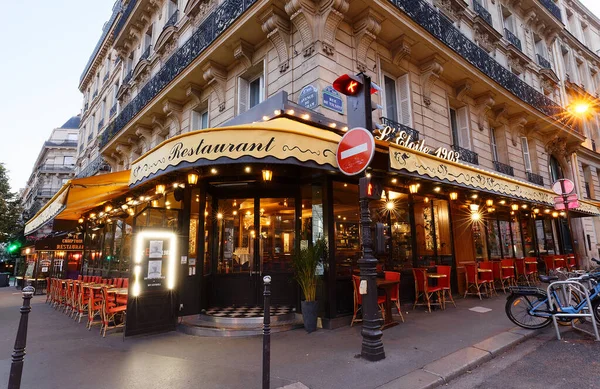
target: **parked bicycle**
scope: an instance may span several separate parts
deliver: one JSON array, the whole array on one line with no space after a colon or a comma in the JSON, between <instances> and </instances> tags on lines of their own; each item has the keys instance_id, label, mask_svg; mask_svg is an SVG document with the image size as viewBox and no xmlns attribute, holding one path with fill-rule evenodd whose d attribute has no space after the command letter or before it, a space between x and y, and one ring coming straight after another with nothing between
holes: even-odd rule
<instances>
[{"instance_id":1,"label":"parked bicycle","mask_svg":"<svg viewBox=\"0 0 600 389\"><path fill-rule=\"evenodd\" d=\"M558 313L555 308L551 307L546 289L528 286L517 286L509 288L511 293L507 298L505 311L509 319L518 326L528 329L538 329L546 327L552 323L552 315ZM588 310L586 298L581 299L576 293L558 293L555 289L552 296L557 302L562 313L578 314ZM592 272L569 279L590 284L589 296L596 322L600 322L600 272ZM542 283L548 284L559 280L559 276L548 276L540 275L539 278ZM560 317L557 321L568 324L574 319L570 317ZM600 265L600 261L593 259L591 260Z\"/></svg>"}]
</instances>

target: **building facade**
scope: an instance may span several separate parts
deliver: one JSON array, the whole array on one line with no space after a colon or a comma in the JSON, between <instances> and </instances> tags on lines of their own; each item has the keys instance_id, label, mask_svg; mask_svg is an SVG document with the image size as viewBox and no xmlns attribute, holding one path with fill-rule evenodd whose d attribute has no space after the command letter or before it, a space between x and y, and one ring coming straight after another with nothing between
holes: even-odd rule
<instances>
[{"instance_id":1,"label":"building facade","mask_svg":"<svg viewBox=\"0 0 600 389\"><path fill-rule=\"evenodd\" d=\"M274 273L276 304L296 306L299 296L291 286L291 256L306 242L324 235L330 244L320 296L322 317L332 322L347 316L352 307L352 277L359 256L357 180L341 175L331 155L347 126L347 103L330 85L340 74L364 72L381 87L373 113L377 150L371 172L385 180L386 215L373 208L372 215L386 239L378 250L383 267L403 272L404 281L412 267L442 264L453 266L453 281L460 290L464 282L463 262L575 253L582 267L598 252L596 193L600 193L598 174L600 163L595 147L599 129L596 113L587 109L595 104L600 58L596 52L600 22L577 1L527 0L377 0L365 3L345 0L130 0L117 3L82 78L80 89L85 95L77 166L80 173L100 157L116 172L131 169L130 194L82 215L94 233L87 234L83 273L110 276L128 274L146 259L133 258L133 235L154 228L178 231L181 260L176 281L180 316L216 306L259 304L259 274ZM564 214L553 211L551 186L559 177L574 180L581 203L569 225ZM287 142L278 153L269 153L282 138ZM483 211L484 223L472 223L478 210Z\"/></svg>"},{"instance_id":2,"label":"building facade","mask_svg":"<svg viewBox=\"0 0 600 389\"><path fill-rule=\"evenodd\" d=\"M35 215L38 210L43 207L68 180L74 177L75 171L75 161L77 153L77 144L79 136L79 116L73 116L62 126L53 130L48 140L44 144L36 160L26 186L21 192L21 201L23 208L24 220L27 220ZM38 231L37 235L46 235L52 231L52 225Z\"/></svg>"}]
</instances>

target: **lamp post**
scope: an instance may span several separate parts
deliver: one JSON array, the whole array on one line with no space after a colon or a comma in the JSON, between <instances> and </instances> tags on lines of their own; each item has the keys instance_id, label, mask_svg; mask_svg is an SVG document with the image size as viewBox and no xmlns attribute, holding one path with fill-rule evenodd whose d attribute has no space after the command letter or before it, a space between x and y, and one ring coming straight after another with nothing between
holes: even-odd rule
<instances>
[{"instance_id":1,"label":"lamp post","mask_svg":"<svg viewBox=\"0 0 600 389\"><path fill-rule=\"evenodd\" d=\"M27 335L28 319L29 312L31 311L30 301L35 291L35 289L31 286L27 286L23 288L23 305L20 309L21 316L12 356L12 360L8 385L8 389L19 389L21 386L21 380L24 362Z\"/></svg>"}]
</instances>

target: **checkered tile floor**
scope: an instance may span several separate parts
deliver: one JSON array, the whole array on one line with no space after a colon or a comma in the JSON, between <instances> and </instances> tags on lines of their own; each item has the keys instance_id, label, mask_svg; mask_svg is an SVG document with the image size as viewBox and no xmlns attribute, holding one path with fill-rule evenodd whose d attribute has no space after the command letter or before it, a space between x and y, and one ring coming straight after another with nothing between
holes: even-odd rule
<instances>
[{"instance_id":1,"label":"checkered tile floor","mask_svg":"<svg viewBox=\"0 0 600 389\"><path fill-rule=\"evenodd\" d=\"M263 317L264 313L262 307L256 306L243 306L239 307L235 306L231 306L227 307L211 307L203 313L206 315L218 317L239 318L246 318ZM271 316L277 316L284 315L295 312L295 308L288 306L273 306L271 309Z\"/></svg>"}]
</instances>

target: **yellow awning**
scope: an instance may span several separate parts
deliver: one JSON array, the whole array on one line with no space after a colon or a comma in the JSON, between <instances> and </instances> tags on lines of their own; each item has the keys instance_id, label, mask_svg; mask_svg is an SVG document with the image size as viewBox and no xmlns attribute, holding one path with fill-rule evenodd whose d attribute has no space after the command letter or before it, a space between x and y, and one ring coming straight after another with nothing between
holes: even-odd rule
<instances>
[{"instance_id":1,"label":"yellow awning","mask_svg":"<svg viewBox=\"0 0 600 389\"><path fill-rule=\"evenodd\" d=\"M76 220L85 212L110 200L124 193L128 190L128 182L130 174L129 170L78 179L73 179L64 184L62 188L25 225L25 235L31 234L48 222L53 219L72 220Z\"/></svg>"}]
</instances>

